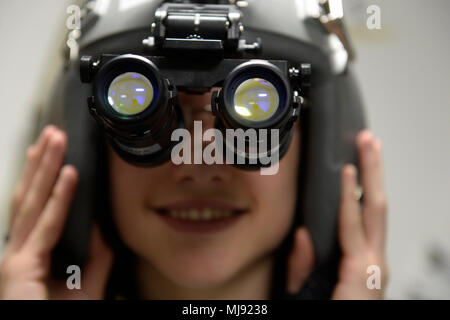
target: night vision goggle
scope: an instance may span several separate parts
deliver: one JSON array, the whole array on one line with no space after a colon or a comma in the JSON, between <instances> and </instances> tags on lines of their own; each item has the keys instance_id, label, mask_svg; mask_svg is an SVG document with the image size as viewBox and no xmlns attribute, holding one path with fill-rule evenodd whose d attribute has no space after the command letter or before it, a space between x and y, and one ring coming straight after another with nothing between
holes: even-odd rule
<instances>
[{"instance_id":1,"label":"night vision goggle","mask_svg":"<svg viewBox=\"0 0 450 320\"><path fill-rule=\"evenodd\" d=\"M177 97L177 92L204 93L214 88L211 101L211 109L216 118L215 127L225 135L227 129L241 130L256 129L258 143L265 139L269 146L266 153L277 152L280 160L288 149L291 140L293 123L297 120L304 97L310 81L311 67L307 63L292 67L287 60L257 60L261 47L261 41L250 44L241 38L244 28L241 22L241 13L235 5L209 5L165 3L156 10L151 36L142 42L150 55L125 54L121 55L104 54L97 56L81 56L80 67L82 83L93 83L93 95L88 98L88 106L91 113L103 129L116 152L126 161L141 166L159 165L170 159L171 151L177 142L170 139L175 129L184 128L184 121ZM236 140L224 145L236 156L246 160L233 162L240 168L255 169L268 165L259 159L261 155L244 142L244 150L238 151ZM279 138L275 146L270 136L273 129L278 130ZM266 129L268 135L259 135L260 129Z\"/></svg>"}]
</instances>

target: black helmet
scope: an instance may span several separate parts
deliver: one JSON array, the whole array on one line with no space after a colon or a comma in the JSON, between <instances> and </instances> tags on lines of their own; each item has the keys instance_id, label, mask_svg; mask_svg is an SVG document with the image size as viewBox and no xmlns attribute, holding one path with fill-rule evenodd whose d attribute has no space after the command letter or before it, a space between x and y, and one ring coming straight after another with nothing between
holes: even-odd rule
<instances>
[{"instance_id":1,"label":"black helmet","mask_svg":"<svg viewBox=\"0 0 450 320\"><path fill-rule=\"evenodd\" d=\"M337 219L340 197L340 169L345 162L357 165L355 142L356 133L365 127L363 108L357 87L350 70L350 62L353 56L342 21L342 4L338 1L319 1L297 0L285 1L269 0L261 1L255 0L203 1L197 0L196 3L222 4L233 4L242 14L243 35L247 42L263 44L257 56L262 59L287 60L296 64L307 62L312 66L311 84L308 92L307 101L302 108L300 118L302 132L301 159L296 218L291 230L277 251L277 261L273 277L272 298L329 298L336 282L339 253L336 234ZM69 140L66 162L74 165L79 170L79 185L62 238L54 253L54 269L56 273L63 272L68 264L82 265L87 253L90 232L93 219L99 220L106 239L113 248L125 256L129 253L118 236L109 213L107 161L103 133L89 114L86 98L90 94L91 86L80 82L80 59L81 55L120 54L146 54L143 40L149 37L156 10L166 1L156 0L138 1L99 0L86 2L82 9L81 29L69 32L68 39L72 47L66 49L66 66L57 80L51 105L44 122L58 124L66 130ZM297 295L289 295L284 290L286 259L291 247L294 230L301 224L305 224L311 234L315 250L316 266L308 282ZM133 298L133 278L111 280L109 298L117 293ZM121 270L128 267L129 259L122 259L114 267L112 277ZM180 3L188 3L191 1L170 1Z\"/></svg>"}]
</instances>

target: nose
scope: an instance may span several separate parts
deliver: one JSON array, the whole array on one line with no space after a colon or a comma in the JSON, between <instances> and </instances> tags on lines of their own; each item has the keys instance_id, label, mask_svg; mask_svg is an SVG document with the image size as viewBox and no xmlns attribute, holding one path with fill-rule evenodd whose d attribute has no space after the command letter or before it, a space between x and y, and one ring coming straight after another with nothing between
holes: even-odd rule
<instances>
[{"instance_id":1,"label":"nose","mask_svg":"<svg viewBox=\"0 0 450 320\"><path fill-rule=\"evenodd\" d=\"M179 105L183 113L185 123L185 127L192 133L194 121L202 121L202 125L204 130L214 127L214 117L211 111L211 102L212 88L209 92L202 94L189 94L182 92L179 93L178 98Z\"/></svg>"},{"instance_id":2,"label":"nose","mask_svg":"<svg viewBox=\"0 0 450 320\"><path fill-rule=\"evenodd\" d=\"M201 95L187 94L181 92L179 95L179 103L182 110L185 122L185 128L189 131L191 139L191 164L184 164L176 165L172 162L170 162L172 177L176 182L197 187L210 187L224 183L230 180L232 175L233 169L230 165L222 164L205 164L202 160L202 164L194 164L193 160L195 143L194 121L201 121L202 130L201 135L202 138L204 132L209 129L214 128L214 122L215 118L210 110L211 96L212 91ZM208 145L216 142L202 140L201 146L203 153L204 148Z\"/></svg>"},{"instance_id":3,"label":"nose","mask_svg":"<svg viewBox=\"0 0 450 320\"><path fill-rule=\"evenodd\" d=\"M189 186L193 188L213 188L222 185L231 180L231 170L230 165L220 164L213 164L209 165L204 163L200 164L184 164L176 165L172 163L171 166L172 177L174 181L184 186Z\"/></svg>"}]
</instances>

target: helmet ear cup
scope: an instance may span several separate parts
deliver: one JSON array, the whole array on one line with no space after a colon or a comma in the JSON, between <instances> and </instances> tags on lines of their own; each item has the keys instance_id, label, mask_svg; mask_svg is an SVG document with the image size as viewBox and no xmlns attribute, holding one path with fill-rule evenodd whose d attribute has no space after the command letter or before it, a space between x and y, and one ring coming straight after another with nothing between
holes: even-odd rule
<instances>
[{"instance_id":1,"label":"helmet ear cup","mask_svg":"<svg viewBox=\"0 0 450 320\"><path fill-rule=\"evenodd\" d=\"M104 203L102 193L107 191L102 188L100 184L103 180L104 172L107 172L107 167L103 161L104 157L104 140L102 132L93 120L86 107L82 108L78 107L86 104L85 98L91 92L89 87L80 85L78 69L70 68L65 72L61 74L54 89L56 96L52 103L52 107L48 111L44 125L50 123L60 125L65 131L68 137L68 145L64 162L72 165L78 170L78 185L69 211L65 228L59 241L52 255L52 273L56 276L67 277L66 267L74 264L82 267L85 263L88 251L91 227L94 219L103 211L102 207Z\"/></svg>"}]
</instances>

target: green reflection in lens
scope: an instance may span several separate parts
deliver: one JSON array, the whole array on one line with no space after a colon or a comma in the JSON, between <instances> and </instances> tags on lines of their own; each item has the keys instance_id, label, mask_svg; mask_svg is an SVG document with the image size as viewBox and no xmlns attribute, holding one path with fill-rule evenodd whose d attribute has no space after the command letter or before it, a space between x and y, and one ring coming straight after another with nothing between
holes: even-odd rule
<instances>
[{"instance_id":1,"label":"green reflection in lens","mask_svg":"<svg viewBox=\"0 0 450 320\"><path fill-rule=\"evenodd\" d=\"M115 111L123 115L135 115L145 110L151 103L154 97L154 89L150 81L143 74L132 72L127 72L116 77L110 84L108 92L108 101Z\"/></svg>"},{"instance_id":2,"label":"green reflection in lens","mask_svg":"<svg viewBox=\"0 0 450 320\"><path fill-rule=\"evenodd\" d=\"M252 78L241 83L238 87L234 95L234 108L238 116L244 119L256 122L264 121L271 118L277 110L279 105L279 96L277 91L273 84L265 79L257 78Z\"/></svg>"}]
</instances>

